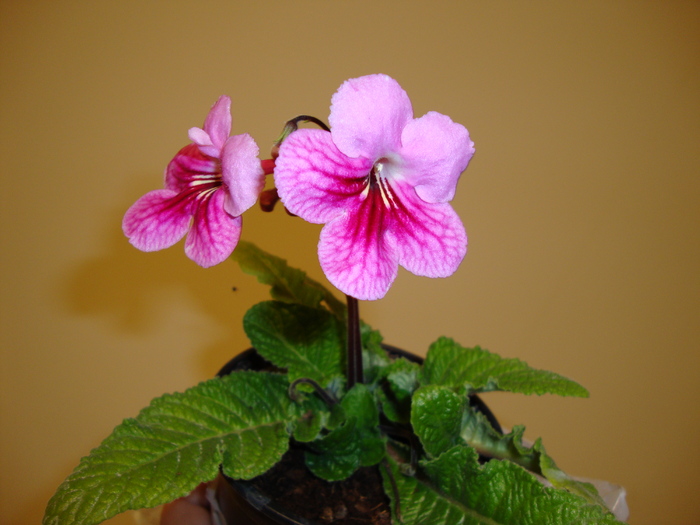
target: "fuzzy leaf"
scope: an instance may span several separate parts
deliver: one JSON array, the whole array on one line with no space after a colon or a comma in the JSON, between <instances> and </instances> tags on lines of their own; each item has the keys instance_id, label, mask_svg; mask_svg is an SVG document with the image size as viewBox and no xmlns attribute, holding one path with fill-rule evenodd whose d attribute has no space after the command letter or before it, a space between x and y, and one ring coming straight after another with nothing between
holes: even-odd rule
<instances>
[{"instance_id":1,"label":"fuzzy leaf","mask_svg":"<svg viewBox=\"0 0 700 525\"><path fill-rule=\"evenodd\" d=\"M303 442L311 441L318 438L319 435L326 423L328 415L323 412L310 410L297 421L293 431L293 436L296 441Z\"/></svg>"},{"instance_id":2,"label":"fuzzy leaf","mask_svg":"<svg viewBox=\"0 0 700 525\"><path fill-rule=\"evenodd\" d=\"M355 440L357 419L353 416L346 418L342 425L322 438L312 443L305 454L305 462L310 471L319 477L328 481L336 481L346 479L359 467L359 451Z\"/></svg>"},{"instance_id":3,"label":"fuzzy leaf","mask_svg":"<svg viewBox=\"0 0 700 525\"><path fill-rule=\"evenodd\" d=\"M300 414L299 409L289 401L287 394L288 383L283 375L259 372L234 372L228 376L204 382L182 393L169 394L156 399L135 418L126 420L88 456L83 458L72 474L65 480L48 504L43 525L87 525L99 523L126 510L151 507L171 501L192 491L198 484L216 478L221 464L226 474L234 478L249 479L266 471L280 459L289 446L288 425Z\"/></svg>"},{"instance_id":4,"label":"fuzzy leaf","mask_svg":"<svg viewBox=\"0 0 700 525\"><path fill-rule=\"evenodd\" d=\"M408 423L410 419L412 396L418 386L418 376L420 372L420 365L403 358L397 358L381 372L385 381L381 383L381 388L376 391L380 400L384 413L389 420L400 423Z\"/></svg>"},{"instance_id":5,"label":"fuzzy leaf","mask_svg":"<svg viewBox=\"0 0 700 525\"><path fill-rule=\"evenodd\" d=\"M297 304L290 304L277 301L267 301L254 306L244 315L244 328L253 345L260 355L279 367L287 369L290 382L300 378L310 378L325 387L332 381L342 376L341 358L345 355L345 339L344 328L341 322L327 310L317 309Z\"/></svg>"},{"instance_id":6,"label":"fuzzy leaf","mask_svg":"<svg viewBox=\"0 0 700 525\"><path fill-rule=\"evenodd\" d=\"M541 439L537 439L532 448L537 453L542 474L554 487L565 489L578 495L591 502L604 506L604 501L593 484L577 480L572 478L558 467L554 461L546 452L542 444Z\"/></svg>"},{"instance_id":7,"label":"fuzzy leaf","mask_svg":"<svg viewBox=\"0 0 700 525\"><path fill-rule=\"evenodd\" d=\"M325 301L331 311L339 318L344 318L346 309L344 303L340 301L326 288L316 281L310 278L301 270L290 267L285 260L265 252L250 242L240 241L230 258L238 262L244 272L257 277L258 281L271 286L270 292L273 299L289 303L296 303L316 308L320 307L321 302Z\"/></svg>"},{"instance_id":8,"label":"fuzzy leaf","mask_svg":"<svg viewBox=\"0 0 700 525\"><path fill-rule=\"evenodd\" d=\"M363 351L363 359L364 379L366 384L372 384L376 382L383 368L387 366L391 361L387 353L382 346L382 337L379 331L373 329L368 325L361 321L361 336Z\"/></svg>"},{"instance_id":9,"label":"fuzzy leaf","mask_svg":"<svg viewBox=\"0 0 700 525\"><path fill-rule=\"evenodd\" d=\"M428 523L443 523L453 525L570 525L574 524L601 525L619 524L612 515L599 506L592 505L574 494L545 487L522 468L510 462L494 460L481 467L478 463L476 451L466 446L457 445L437 458L423 463L420 477L410 477L402 474L398 465L392 462L390 466L398 495L399 506L388 474L384 473L385 492L391 497L395 517L398 509L402 525L424 525Z\"/></svg>"},{"instance_id":10,"label":"fuzzy leaf","mask_svg":"<svg viewBox=\"0 0 700 525\"><path fill-rule=\"evenodd\" d=\"M465 397L456 394L446 387L434 385L420 387L414 396L411 411L411 423L416 434L419 438L428 457L436 457L460 442L460 432L465 409Z\"/></svg>"},{"instance_id":11,"label":"fuzzy leaf","mask_svg":"<svg viewBox=\"0 0 700 525\"><path fill-rule=\"evenodd\" d=\"M297 387L294 397L296 403L301 405L299 408L304 410L294 422L292 430L292 434L294 439L299 442L308 442L317 439L323 430L329 428L333 425L331 410L323 399L313 392L306 392L300 391Z\"/></svg>"},{"instance_id":12,"label":"fuzzy leaf","mask_svg":"<svg viewBox=\"0 0 700 525\"><path fill-rule=\"evenodd\" d=\"M411 423L429 458L436 458L456 445L468 445L484 456L509 460L547 479L556 487L563 488L584 498L591 504L605 505L592 484L576 481L558 468L552 458L547 455L539 438L532 447L526 447L522 441L525 428L517 425L509 434L503 435L493 429L485 416L470 407L466 395L457 393L448 387L433 385L419 388L414 397L411 419Z\"/></svg>"},{"instance_id":13,"label":"fuzzy leaf","mask_svg":"<svg viewBox=\"0 0 700 525\"><path fill-rule=\"evenodd\" d=\"M379 415L372 395L364 384L356 384L346 395L341 402L340 411L345 417L344 423L324 437L309 444L309 450L306 454L306 464L314 474L328 481L335 481L347 478L359 467L376 465L385 455L385 444L378 431Z\"/></svg>"},{"instance_id":14,"label":"fuzzy leaf","mask_svg":"<svg viewBox=\"0 0 700 525\"><path fill-rule=\"evenodd\" d=\"M465 386L473 393L496 391L505 391L541 395L546 393L564 396L588 397L588 391L577 383L555 373L531 368L521 360L503 358L479 347L469 348L463 347L451 339L443 337L432 344L426 356L422 384L436 384L455 387Z\"/></svg>"}]
</instances>

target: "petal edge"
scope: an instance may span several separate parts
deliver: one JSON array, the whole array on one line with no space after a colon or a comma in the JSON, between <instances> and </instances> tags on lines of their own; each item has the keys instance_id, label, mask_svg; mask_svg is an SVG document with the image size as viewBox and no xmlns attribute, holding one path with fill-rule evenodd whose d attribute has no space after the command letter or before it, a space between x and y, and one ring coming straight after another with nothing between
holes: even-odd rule
<instances>
[{"instance_id":1,"label":"petal edge","mask_svg":"<svg viewBox=\"0 0 700 525\"><path fill-rule=\"evenodd\" d=\"M402 129L413 119L412 104L407 94L395 79L383 74L375 74L352 79L345 81L332 97L329 121L333 140L340 151L352 158L363 157L373 162L400 149Z\"/></svg>"}]
</instances>

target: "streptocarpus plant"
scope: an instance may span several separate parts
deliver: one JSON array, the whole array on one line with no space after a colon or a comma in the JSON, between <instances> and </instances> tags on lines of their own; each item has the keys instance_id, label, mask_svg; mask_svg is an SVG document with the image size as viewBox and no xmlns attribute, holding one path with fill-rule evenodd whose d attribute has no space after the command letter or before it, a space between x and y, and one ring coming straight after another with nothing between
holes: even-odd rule
<instances>
[{"instance_id":1,"label":"streptocarpus plant","mask_svg":"<svg viewBox=\"0 0 700 525\"><path fill-rule=\"evenodd\" d=\"M435 111L414 119L410 100L395 80L382 74L347 80L332 97L330 128L316 118L303 116L288 122L269 159L260 161L258 147L248 134L231 136L230 99L222 96L210 110L203 127L189 130L190 143L179 151L165 171L165 189L148 192L127 211L122 228L132 244L145 252L167 248L184 237L187 256L205 268L230 258L271 288L272 300L253 306L243 318L244 329L259 354L275 366L275 371L238 371L156 399L135 418L126 420L79 464L49 502L43 524L96 524L126 510L152 507L182 497L222 472L231 478L247 480L267 472L292 446L303 447L306 466L314 475L329 482L345 479L361 467L378 466L391 504L393 524L520 524L618 523L592 485L573 480L557 467L538 439L531 447L523 443L523 426L502 435L470 402L471 395L494 391L586 397L585 388L555 373L534 369L516 359L505 359L479 347L467 348L444 336L431 345L422 364L386 354L380 334L359 320L358 301L383 298L395 278L399 264L416 275L445 278L455 272L466 253L467 239L462 223L450 205L459 178L475 151L466 128ZM331 283L345 295L348 303L339 300L326 287L252 244L240 241L241 215L258 200L268 210L279 199L289 212L309 222L323 224L318 250L321 267ZM266 175L274 175L275 189L263 191ZM317 124L320 129L297 129L301 120Z\"/></svg>"}]
</instances>

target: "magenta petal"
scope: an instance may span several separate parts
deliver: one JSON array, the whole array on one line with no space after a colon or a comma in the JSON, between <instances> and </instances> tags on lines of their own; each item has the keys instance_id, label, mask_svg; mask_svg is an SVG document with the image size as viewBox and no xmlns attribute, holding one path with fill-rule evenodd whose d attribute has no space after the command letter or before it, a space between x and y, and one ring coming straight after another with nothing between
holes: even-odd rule
<instances>
[{"instance_id":1,"label":"magenta petal","mask_svg":"<svg viewBox=\"0 0 700 525\"><path fill-rule=\"evenodd\" d=\"M242 219L238 217L232 217L223 210L226 193L220 188L198 195L197 208L195 212L192 226L186 240L185 251L188 257L203 267L210 267L220 263L232 253L240 237Z\"/></svg>"},{"instance_id":2,"label":"magenta petal","mask_svg":"<svg viewBox=\"0 0 700 525\"><path fill-rule=\"evenodd\" d=\"M165 184L166 188L179 192L188 189L193 181L201 181L203 177L210 179L219 173L220 169L220 163L215 159L202 153L198 147L194 144L189 144L181 149L171 161L168 165L165 172Z\"/></svg>"},{"instance_id":3,"label":"magenta petal","mask_svg":"<svg viewBox=\"0 0 700 525\"><path fill-rule=\"evenodd\" d=\"M252 137L246 133L228 138L221 152L222 177L228 191L229 198L225 202L225 208L228 213L234 216L239 216L245 211L254 205L265 185L265 176L258 157L259 149Z\"/></svg>"},{"instance_id":4,"label":"magenta petal","mask_svg":"<svg viewBox=\"0 0 700 525\"><path fill-rule=\"evenodd\" d=\"M431 277L448 277L456 271L467 251L467 235L460 219L449 203L426 203L415 193L411 187L404 184L395 184L392 188L399 206L392 211L392 225L387 235L396 248L400 265L416 275Z\"/></svg>"},{"instance_id":5,"label":"magenta petal","mask_svg":"<svg viewBox=\"0 0 700 525\"><path fill-rule=\"evenodd\" d=\"M346 208L356 208L361 200L361 195L366 185L366 179L373 163L365 158L351 159L340 152L333 142L330 132L312 129L302 129L293 133L282 143L275 167L274 175L276 187L283 203L290 212L312 223L325 223L344 213Z\"/></svg>"},{"instance_id":6,"label":"magenta petal","mask_svg":"<svg viewBox=\"0 0 700 525\"><path fill-rule=\"evenodd\" d=\"M474 153L474 143L470 140L468 131L462 125L455 123L447 116L434 112L430 112L425 115L408 123L402 133L402 146L400 154L403 162L402 174L415 189L418 195L426 202L447 202L453 198L458 180Z\"/></svg>"},{"instance_id":7,"label":"magenta petal","mask_svg":"<svg viewBox=\"0 0 700 525\"><path fill-rule=\"evenodd\" d=\"M398 262L391 241L384 237L382 221L379 217L360 217L363 212L381 212L381 210L367 208L356 214L341 217L325 225L321 232L318 248L319 260L324 273L331 283L344 293L361 300L374 300L382 298L388 291L398 272Z\"/></svg>"},{"instance_id":8,"label":"magenta petal","mask_svg":"<svg viewBox=\"0 0 700 525\"><path fill-rule=\"evenodd\" d=\"M133 246L144 251L155 251L170 247L183 238L189 228L191 215L189 201L171 190L164 189L149 192L134 203L125 214L122 225L125 234Z\"/></svg>"},{"instance_id":9,"label":"magenta petal","mask_svg":"<svg viewBox=\"0 0 700 525\"><path fill-rule=\"evenodd\" d=\"M198 146L199 150L204 154L218 159L220 150L215 146L213 144L209 135L203 130L201 128L193 127L188 131L188 135L191 141Z\"/></svg>"},{"instance_id":10,"label":"magenta petal","mask_svg":"<svg viewBox=\"0 0 700 525\"><path fill-rule=\"evenodd\" d=\"M331 111L329 119L334 143L346 155L353 158L362 157L375 161L382 157L398 151L401 145L402 130L413 117L412 105L406 93L395 80L386 75L378 74L347 80L332 97Z\"/></svg>"},{"instance_id":11,"label":"magenta petal","mask_svg":"<svg viewBox=\"0 0 700 525\"><path fill-rule=\"evenodd\" d=\"M222 95L212 107L206 118L203 128L210 138L213 145L220 151L223 147L230 134L231 128L231 115L230 111L231 101L228 96Z\"/></svg>"}]
</instances>

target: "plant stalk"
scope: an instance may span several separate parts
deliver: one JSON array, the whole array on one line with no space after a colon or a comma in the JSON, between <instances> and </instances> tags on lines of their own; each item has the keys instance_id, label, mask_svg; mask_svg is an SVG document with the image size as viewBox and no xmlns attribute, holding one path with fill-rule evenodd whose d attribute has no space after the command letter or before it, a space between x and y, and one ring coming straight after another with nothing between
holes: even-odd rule
<instances>
[{"instance_id":1,"label":"plant stalk","mask_svg":"<svg viewBox=\"0 0 700 525\"><path fill-rule=\"evenodd\" d=\"M358 383L363 383L363 373L362 350L360 330L359 303L356 298L346 295L347 305L347 386L348 390Z\"/></svg>"}]
</instances>

